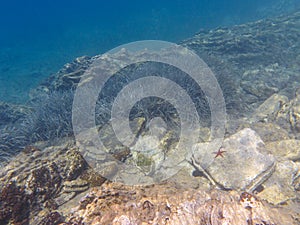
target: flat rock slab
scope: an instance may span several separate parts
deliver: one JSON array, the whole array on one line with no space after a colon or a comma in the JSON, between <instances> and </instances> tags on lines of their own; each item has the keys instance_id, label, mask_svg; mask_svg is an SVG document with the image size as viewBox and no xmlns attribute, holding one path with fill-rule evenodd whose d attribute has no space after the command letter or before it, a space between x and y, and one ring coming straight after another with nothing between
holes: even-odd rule
<instances>
[{"instance_id":1,"label":"flat rock slab","mask_svg":"<svg viewBox=\"0 0 300 225\"><path fill-rule=\"evenodd\" d=\"M256 132L248 128L246 128L224 140L222 147L223 154L218 156L217 156L215 152L206 152L201 155L201 150L205 149L205 144L197 144L197 157L196 161L203 169L203 165L207 165L207 161L211 162L204 170L211 176L214 181L226 189L243 190L252 191L269 177L274 170L275 164L275 158L266 152L263 142Z\"/></svg>"}]
</instances>

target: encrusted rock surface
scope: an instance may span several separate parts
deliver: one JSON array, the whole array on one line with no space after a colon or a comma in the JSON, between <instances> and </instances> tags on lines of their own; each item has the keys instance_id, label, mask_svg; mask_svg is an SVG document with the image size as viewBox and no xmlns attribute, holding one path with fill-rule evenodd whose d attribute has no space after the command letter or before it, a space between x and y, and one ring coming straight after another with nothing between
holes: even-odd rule
<instances>
[{"instance_id":1,"label":"encrusted rock surface","mask_svg":"<svg viewBox=\"0 0 300 225\"><path fill-rule=\"evenodd\" d=\"M257 122L267 122L272 118L276 118L276 112L278 112L285 103L286 105L289 101L288 97L284 95L276 94L274 94L271 96L265 101L256 109L255 109L253 114L250 120L251 120L252 123Z\"/></svg>"},{"instance_id":2,"label":"encrusted rock surface","mask_svg":"<svg viewBox=\"0 0 300 225\"><path fill-rule=\"evenodd\" d=\"M271 96L258 107L250 117L248 120L252 127L261 135L264 140L268 142L273 141L280 141L288 139L299 139L299 127L300 119L299 115L300 109L300 88L294 90L293 96L289 99L284 95L275 94ZM269 130L269 136L267 134ZM264 126L266 128L261 128Z\"/></svg>"},{"instance_id":3,"label":"encrusted rock surface","mask_svg":"<svg viewBox=\"0 0 300 225\"><path fill-rule=\"evenodd\" d=\"M8 183L1 189L0 198L0 220L1 224L4 224L10 222L14 224L28 224L29 220L30 210L30 204L31 196L27 194L26 193L24 188L22 187L17 186L15 182L12 181Z\"/></svg>"},{"instance_id":4,"label":"encrusted rock surface","mask_svg":"<svg viewBox=\"0 0 300 225\"><path fill-rule=\"evenodd\" d=\"M113 183L108 183L99 188L95 188L82 199L79 206L68 216L66 224L84 224L88 225L109 224L130 224L134 225L145 224L171 224L175 225L206 224L204 225L217 224L245 225L252 224L296 224L290 215L282 209L275 208L261 201L255 196L245 192L239 195L237 192L228 192L215 190L208 192L192 189L180 189L176 188L171 184L166 184L140 187L136 186L130 187Z\"/></svg>"},{"instance_id":5,"label":"encrusted rock surface","mask_svg":"<svg viewBox=\"0 0 300 225\"><path fill-rule=\"evenodd\" d=\"M2 215L0 218L0 223L6 221L15 222L23 219L28 222L19 224L26 224L34 217L38 214L41 209L48 211L54 210L60 205L68 201L78 193L85 190L89 187L88 183L77 178L87 170L87 164L77 150L70 141L61 146L54 146L47 148L42 151L35 147L29 146L21 153L17 156L7 165L0 169L0 190L1 196L0 211Z\"/></svg>"}]
</instances>

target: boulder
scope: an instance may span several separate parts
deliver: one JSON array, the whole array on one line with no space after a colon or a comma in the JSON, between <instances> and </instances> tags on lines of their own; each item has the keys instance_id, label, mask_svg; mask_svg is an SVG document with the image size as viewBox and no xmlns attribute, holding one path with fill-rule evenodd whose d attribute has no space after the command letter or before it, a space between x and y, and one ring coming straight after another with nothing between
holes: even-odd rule
<instances>
[{"instance_id":1,"label":"boulder","mask_svg":"<svg viewBox=\"0 0 300 225\"><path fill-rule=\"evenodd\" d=\"M214 152L206 152L206 143L200 143L196 145L194 150L195 158L195 163L206 171L217 184L226 189L243 190L252 191L269 177L273 173L275 166L275 158L266 151L264 143L254 130L246 128L224 140L222 147L219 151L224 151L222 154L218 155Z\"/></svg>"}]
</instances>

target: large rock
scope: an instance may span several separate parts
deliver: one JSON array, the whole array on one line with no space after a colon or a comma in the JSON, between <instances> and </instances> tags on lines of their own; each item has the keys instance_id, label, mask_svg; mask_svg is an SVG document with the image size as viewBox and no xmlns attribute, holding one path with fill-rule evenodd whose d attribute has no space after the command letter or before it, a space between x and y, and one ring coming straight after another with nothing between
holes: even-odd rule
<instances>
[{"instance_id":1,"label":"large rock","mask_svg":"<svg viewBox=\"0 0 300 225\"><path fill-rule=\"evenodd\" d=\"M276 118L276 113L280 110L283 105L288 103L289 101L288 97L284 95L276 94L274 94L265 101L256 109L250 119L249 119L251 123L258 122L267 122L272 119Z\"/></svg>"},{"instance_id":2,"label":"large rock","mask_svg":"<svg viewBox=\"0 0 300 225\"><path fill-rule=\"evenodd\" d=\"M11 222L15 224L27 224L22 222L26 221L29 222L41 211L50 212L71 199L81 192L89 189L89 182L78 177L88 170L86 163L71 141L66 143L61 146L52 146L47 148L42 151L35 147L31 146L26 147L24 151L11 160L11 162L4 167L0 168L0 194L1 198L0 207L0 224L7 222ZM104 179L102 183L106 180Z\"/></svg>"},{"instance_id":3,"label":"large rock","mask_svg":"<svg viewBox=\"0 0 300 225\"><path fill-rule=\"evenodd\" d=\"M245 192L239 195L237 192L213 191L207 192L199 190L189 189L176 189L172 184L168 184L145 186L125 186L114 183L110 183L94 189L83 198L80 203L67 217L68 224L85 224L89 225L104 224L130 224L134 225L143 224L170 224L177 225L204 224L208 225L217 224L245 225L252 224L296 224L291 215L286 214L283 210L271 206L262 202L253 195Z\"/></svg>"},{"instance_id":4,"label":"large rock","mask_svg":"<svg viewBox=\"0 0 300 225\"><path fill-rule=\"evenodd\" d=\"M290 129L293 134L294 134L296 138L299 138L300 136L300 88L299 88L295 91L295 94L294 98L279 111L276 120L276 122L282 126L287 129Z\"/></svg>"},{"instance_id":5,"label":"large rock","mask_svg":"<svg viewBox=\"0 0 300 225\"><path fill-rule=\"evenodd\" d=\"M225 151L222 155L218 156L213 152L205 152L206 146L205 142L195 145L195 162L200 168L204 168L216 183L226 189L243 190L252 191L269 177L273 172L275 165L275 158L267 152L261 139L253 130L246 128L224 140L222 147L220 150Z\"/></svg>"},{"instance_id":6,"label":"large rock","mask_svg":"<svg viewBox=\"0 0 300 225\"><path fill-rule=\"evenodd\" d=\"M270 97L259 106L254 112L248 120L251 125L250 126L258 132L264 140L268 142L273 141L294 138L299 138L300 124L300 87L294 91L294 96L289 100L285 95L275 94ZM268 135L268 133L271 134L273 135Z\"/></svg>"}]
</instances>

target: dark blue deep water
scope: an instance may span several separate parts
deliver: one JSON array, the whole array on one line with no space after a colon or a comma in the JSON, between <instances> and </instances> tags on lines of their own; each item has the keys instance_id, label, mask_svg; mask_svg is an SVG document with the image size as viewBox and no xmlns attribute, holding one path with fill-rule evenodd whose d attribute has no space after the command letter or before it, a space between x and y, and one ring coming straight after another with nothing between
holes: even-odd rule
<instances>
[{"instance_id":1,"label":"dark blue deep water","mask_svg":"<svg viewBox=\"0 0 300 225\"><path fill-rule=\"evenodd\" d=\"M157 39L176 42L189 37L201 30L224 26L230 26L263 18L289 13L300 7L300 0L232 0L228 1L220 0L177 0L143 1L139 0L121 1L113 0L109 1L91 0L84 1L76 0L71 1L45 0L41 1L35 0L22 1L15 0L13 1L1 1L0 16L0 101L17 102L24 102L28 97L29 90L51 74L57 71L66 63L79 56L100 54L114 47L128 42L146 39Z\"/></svg>"}]
</instances>

